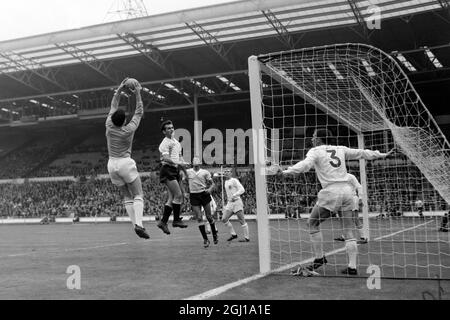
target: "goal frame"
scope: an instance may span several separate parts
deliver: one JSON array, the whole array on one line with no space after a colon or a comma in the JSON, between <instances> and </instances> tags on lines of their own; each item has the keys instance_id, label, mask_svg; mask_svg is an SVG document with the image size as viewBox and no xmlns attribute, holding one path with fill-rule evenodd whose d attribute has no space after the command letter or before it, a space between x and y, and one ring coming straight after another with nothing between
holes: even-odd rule
<instances>
[{"instance_id":1,"label":"goal frame","mask_svg":"<svg viewBox=\"0 0 450 320\"><path fill-rule=\"evenodd\" d=\"M343 118L341 118L320 101L309 94L298 84L292 80L273 70L261 61L275 55L276 57L277 53L256 56L255 55L248 57L250 93L251 104L252 124L254 134L261 131L263 126L262 104L263 106L262 96L261 73L265 73L277 82L283 87L290 90L295 94L300 96L306 101L325 113L329 116L350 129L357 134L358 148L363 149L365 145L364 142L364 132L354 126ZM253 137L253 144L255 175L257 220L260 273L267 273L271 271L271 261L270 232L268 208L268 200L266 188L266 178L264 172L266 172L266 161L257 155L265 154L265 148L267 142L264 140L260 141L262 137ZM361 183L364 192L363 197L363 207L362 211L363 223L363 228L365 236L370 239L369 214L367 187L366 160L363 159L359 161ZM283 51L278 53L280 55L290 52L294 53L309 50L318 50L328 48L338 48L342 46L352 46L375 50L398 66L399 71L409 83L409 79L404 71L397 61L391 56L379 49L369 45L352 43L337 44L320 46L295 50ZM441 130L427 108L425 109L440 134L444 136ZM413 86L411 84L410 89L417 95L419 105L425 106L422 100Z\"/></svg>"}]
</instances>

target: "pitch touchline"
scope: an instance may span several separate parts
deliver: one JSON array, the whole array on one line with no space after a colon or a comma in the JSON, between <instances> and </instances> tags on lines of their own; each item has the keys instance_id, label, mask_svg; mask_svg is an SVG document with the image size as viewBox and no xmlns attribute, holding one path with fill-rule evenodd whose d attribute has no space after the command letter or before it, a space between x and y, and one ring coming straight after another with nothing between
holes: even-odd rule
<instances>
[{"instance_id":1,"label":"pitch touchline","mask_svg":"<svg viewBox=\"0 0 450 320\"><path fill-rule=\"evenodd\" d=\"M254 275L247 278L236 281L210 290L200 294L183 299L184 300L201 300L208 299L221 294L229 290L251 282L262 278L274 273L282 272L289 269L302 264L310 263L315 259L312 257L299 262L297 262L286 265L267 273L259 274ZM423 223L416 226L405 229L383 236L378 237L373 240L375 241L380 240L384 238L391 237L400 233L408 231L428 224L434 221L428 221L430 222ZM325 253L328 256L332 255L345 251L345 247Z\"/></svg>"}]
</instances>

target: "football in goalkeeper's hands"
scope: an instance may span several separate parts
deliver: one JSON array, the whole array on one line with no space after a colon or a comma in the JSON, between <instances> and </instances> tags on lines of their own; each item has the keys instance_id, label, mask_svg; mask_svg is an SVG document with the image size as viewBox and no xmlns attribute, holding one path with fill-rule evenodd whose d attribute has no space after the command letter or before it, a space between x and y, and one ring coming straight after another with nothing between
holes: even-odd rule
<instances>
[{"instance_id":1,"label":"football in goalkeeper's hands","mask_svg":"<svg viewBox=\"0 0 450 320\"><path fill-rule=\"evenodd\" d=\"M133 91L140 85L138 81L137 80L133 78L130 78L126 80L125 84L126 88L127 88L132 91Z\"/></svg>"}]
</instances>

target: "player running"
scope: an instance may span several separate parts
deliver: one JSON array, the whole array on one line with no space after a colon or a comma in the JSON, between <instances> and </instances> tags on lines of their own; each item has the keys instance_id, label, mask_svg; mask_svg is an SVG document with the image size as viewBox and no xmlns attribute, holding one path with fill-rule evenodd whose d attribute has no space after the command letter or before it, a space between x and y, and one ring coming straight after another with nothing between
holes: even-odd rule
<instances>
[{"instance_id":1,"label":"player running","mask_svg":"<svg viewBox=\"0 0 450 320\"><path fill-rule=\"evenodd\" d=\"M348 180L346 165L344 160L351 160L362 159L371 160L379 158L385 158L395 151L393 150L387 153L381 153L377 151L358 149L353 149L343 146L339 146L332 142L334 139L331 134L327 129L316 129L313 135L312 140L313 148L309 150L304 160L299 162L286 170L282 171L283 175L308 172L313 166L323 189L318 194L318 200L308 220L308 224L310 231L310 236L313 247L315 258L311 266L307 267L309 271L313 271L328 262L323 252L323 240L320 225L323 221L330 217L332 212L341 212L343 219L344 234L346 245L345 245L349 261L348 267L342 271L343 274L352 275L357 275L356 261L357 255L357 242L352 232L353 226L353 215L352 211L354 207L353 193L352 188Z\"/></svg>"},{"instance_id":2,"label":"player running","mask_svg":"<svg viewBox=\"0 0 450 320\"><path fill-rule=\"evenodd\" d=\"M186 164L181 155L181 145L174 135L175 130L172 121L166 119L161 126L161 130L165 137L161 143L159 149L161 157L160 182L166 185L169 192L169 197L164 207L163 216L157 225L165 234L170 234L167 224L172 211L174 217L172 227L187 228L187 225L182 222L180 217L181 207L184 199L183 196L183 190L181 184L180 170L186 171L184 167Z\"/></svg>"},{"instance_id":3,"label":"player running","mask_svg":"<svg viewBox=\"0 0 450 320\"><path fill-rule=\"evenodd\" d=\"M233 226L229 220L232 215L236 214L243 230L244 238L239 240L239 242L249 242L249 230L247 222L246 224L243 208L243 202L240 196L246 191L238 179L232 177L232 170L228 168L223 170L224 175L225 183L224 182L227 198L227 204L223 210L223 214L222 221L229 229L231 236L227 241L231 241L238 238Z\"/></svg>"},{"instance_id":4,"label":"player running","mask_svg":"<svg viewBox=\"0 0 450 320\"><path fill-rule=\"evenodd\" d=\"M149 235L143 226L143 212L144 206L142 185L135 161L131 158L132 144L135 132L139 125L144 112L142 99L140 94L141 86L139 82L130 80L127 78L120 84L113 97L111 104L111 108L105 124L106 128L106 135L109 157L107 168L112 183L118 187L123 197L125 208L132 222L135 231L138 236L145 239L149 239ZM126 115L124 110L119 109L119 105L121 92L127 85L131 91L133 91L136 97L136 106L134 115L129 123L125 126Z\"/></svg>"},{"instance_id":5,"label":"player running","mask_svg":"<svg viewBox=\"0 0 450 320\"><path fill-rule=\"evenodd\" d=\"M205 248L209 247L210 242L206 233L205 225L203 222L203 218L202 207L204 210L207 221L208 221L212 231L214 244L218 243L217 233L214 220L211 213L211 203L212 199L211 195L214 185L210 172L201 168L200 169L201 162L199 158L195 157L193 160L193 168L187 170L186 180L188 181L190 197L190 203L193 209L194 214L199 224L199 229L203 239Z\"/></svg>"},{"instance_id":6,"label":"player running","mask_svg":"<svg viewBox=\"0 0 450 320\"><path fill-rule=\"evenodd\" d=\"M358 244L364 244L368 243L368 239L364 234L363 225L359 217L359 212L363 205L362 197L363 195L363 190L362 186L358 181L356 177L352 174L348 174L348 179L352 187L353 191L353 220L357 230L360 237L360 240L357 241ZM334 240L338 241L345 241L345 237L346 236L342 235Z\"/></svg>"}]
</instances>

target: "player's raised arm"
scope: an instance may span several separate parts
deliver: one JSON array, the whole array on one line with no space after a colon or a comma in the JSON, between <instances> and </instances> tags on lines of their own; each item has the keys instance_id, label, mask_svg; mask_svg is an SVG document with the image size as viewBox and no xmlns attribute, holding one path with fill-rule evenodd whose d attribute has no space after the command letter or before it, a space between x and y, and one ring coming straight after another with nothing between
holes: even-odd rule
<instances>
[{"instance_id":1,"label":"player's raised arm","mask_svg":"<svg viewBox=\"0 0 450 320\"><path fill-rule=\"evenodd\" d=\"M303 160L294 165L295 166L288 167L288 169L283 171L282 172L283 175L288 174L293 174L306 172L308 171L313 167L315 158L314 151L310 150L307 154L306 158Z\"/></svg>"},{"instance_id":2,"label":"player's raised arm","mask_svg":"<svg viewBox=\"0 0 450 320\"><path fill-rule=\"evenodd\" d=\"M136 131L139 126L141 120L144 113L143 104L141 95L140 91L142 90L140 83L136 81L134 85L134 91L136 98L136 105L135 112L132 119L128 125L124 127L125 130L130 131Z\"/></svg>"},{"instance_id":3,"label":"player's raised arm","mask_svg":"<svg viewBox=\"0 0 450 320\"><path fill-rule=\"evenodd\" d=\"M122 81L122 82L119 86L115 91L114 95L111 102L110 111L106 120L106 125L111 124L112 124L111 119L112 116L118 109L120 101L121 93L125 85L125 82L129 79L127 78Z\"/></svg>"},{"instance_id":4,"label":"player's raised arm","mask_svg":"<svg viewBox=\"0 0 450 320\"><path fill-rule=\"evenodd\" d=\"M372 160L381 158L385 158L389 156L395 152L395 149L393 149L387 153L382 153L378 151L359 149L355 149L344 147L346 159L353 160L363 159L368 160Z\"/></svg>"},{"instance_id":5,"label":"player's raised arm","mask_svg":"<svg viewBox=\"0 0 450 320\"><path fill-rule=\"evenodd\" d=\"M121 95L121 93L125 85L125 83L128 79L129 78L125 78L116 90L114 94L113 98L111 102L110 112L109 115L112 115L118 109Z\"/></svg>"}]
</instances>

